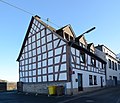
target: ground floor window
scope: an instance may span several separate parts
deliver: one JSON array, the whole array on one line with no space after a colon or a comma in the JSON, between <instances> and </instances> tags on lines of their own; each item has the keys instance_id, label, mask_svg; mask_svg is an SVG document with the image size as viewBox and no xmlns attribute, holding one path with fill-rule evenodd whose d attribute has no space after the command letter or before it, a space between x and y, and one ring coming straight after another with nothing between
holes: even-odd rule
<instances>
[{"instance_id":1,"label":"ground floor window","mask_svg":"<svg viewBox=\"0 0 120 103\"><path fill-rule=\"evenodd\" d=\"M89 75L89 85L93 85L92 75Z\"/></svg>"},{"instance_id":2,"label":"ground floor window","mask_svg":"<svg viewBox=\"0 0 120 103\"><path fill-rule=\"evenodd\" d=\"M112 80L112 76L109 76L109 80Z\"/></svg>"},{"instance_id":3,"label":"ground floor window","mask_svg":"<svg viewBox=\"0 0 120 103\"><path fill-rule=\"evenodd\" d=\"M97 76L94 76L94 85L97 85Z\"/></svg>"}]
</instances>

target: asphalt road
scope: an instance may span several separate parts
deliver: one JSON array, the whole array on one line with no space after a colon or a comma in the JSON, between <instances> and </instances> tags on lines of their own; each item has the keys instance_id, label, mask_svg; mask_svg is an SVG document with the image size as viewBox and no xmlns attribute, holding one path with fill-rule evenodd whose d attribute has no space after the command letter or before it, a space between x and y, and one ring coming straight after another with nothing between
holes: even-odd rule
<instances>
[{"instance_id":1,"label":"asphalt road","mask_svg":"<svg viewBox=\"0 0 120 103\"><path fill-rule=\"evenodd\" d=\"M112 87L101 89L101 90L89 93L86 93L80 96L81 95L77 95L77 96L67 100L60 102L58 103L120 103L120 86L116 87Z\"/></svg>"},{"instance_id":2,"label":"asphalt road","mask_svg":"<svg viewBox=\"0 0 120 103\"><path fill-rule=\"evenodd\" d=\"M72 96L52 96L48 97L47 95L40 95L28 94L18 93L13 91L11 92L1 92L0 95L0 103L120 103L120 86L116 87L113 87L107 88L92 92L88 93L81 94Z\"/></svg>"}]
</instances>

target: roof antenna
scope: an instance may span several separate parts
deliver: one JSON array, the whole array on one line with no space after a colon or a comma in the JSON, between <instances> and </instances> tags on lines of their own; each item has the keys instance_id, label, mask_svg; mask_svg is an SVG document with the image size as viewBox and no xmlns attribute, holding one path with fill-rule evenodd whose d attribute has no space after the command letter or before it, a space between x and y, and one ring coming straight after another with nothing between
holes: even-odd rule
<instances>
[{"instance_id":1,"label":"roof antenna","mask_svg":"<svg viewBox=\"0 0 120 103\"><path fill-rule=\"evenodd\" d=\"M50 18L47 18L47 26L50 26L48 25L49 19Z\"/></svg>"}]
</instances>

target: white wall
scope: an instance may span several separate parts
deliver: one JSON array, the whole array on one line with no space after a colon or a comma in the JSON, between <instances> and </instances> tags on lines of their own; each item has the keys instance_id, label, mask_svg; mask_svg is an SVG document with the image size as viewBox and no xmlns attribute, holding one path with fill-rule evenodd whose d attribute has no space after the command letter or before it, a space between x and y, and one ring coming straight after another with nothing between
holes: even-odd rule
<instances>
[{"instance_id":1,"label":"white wall","mask_svg":"<svg viewBox=\"0 0 120 103\"><path fill-rule=\"evenodd\" d=\"M74 73L72 77L74 78L72 78L73 82L73 88L78 88L78 82L74 81L77 79L78 79L78 73L82 74L83 78L82 76L83 85L83 89L85 87L96 87L101 86L101 78L100 78L102 75L103 79L103 86L107 85L106 84L105 75L100 74L86 71L74 69L75 73L75 75ZM97 85L89 85L89 75L96 76L97 76ZM71 88L71 83L67 83L67 88ZM94 80L93 81L94 83Z\"/></svg>"}]
</instances>

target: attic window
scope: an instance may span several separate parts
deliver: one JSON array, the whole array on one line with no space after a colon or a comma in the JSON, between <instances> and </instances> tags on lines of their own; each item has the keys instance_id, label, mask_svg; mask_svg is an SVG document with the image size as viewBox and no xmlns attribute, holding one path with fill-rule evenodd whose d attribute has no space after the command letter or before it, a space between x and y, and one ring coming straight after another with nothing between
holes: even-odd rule
<instances>
[{"instance_id":1,"label":"attic window","mask_svg":"<svg viewBox=\"0 0 120 103\"><path fill-rule=\"evenodd\" d=\"M83 43L80 42L80 46L83 47L84 46Z\"/></svg>"},{"instance_id":2,"label":"attic window","mask_svg":"<svg viewBox=\"0 0 120 103\"><path fill-rule=\"evenodd\" d=\"M69 41L69 36L66 32L65 34L65 38Z\"/></svg>"},{"instance_id":3,"label":"attic window","mask_svg":"<svg viewBox=\"0 0 120 103\"><path fill-rule=\"evenodd\" d=\"M73 40L73 38L74 37L70 36L70 40Z\"/></svg>"}]
</instances>

